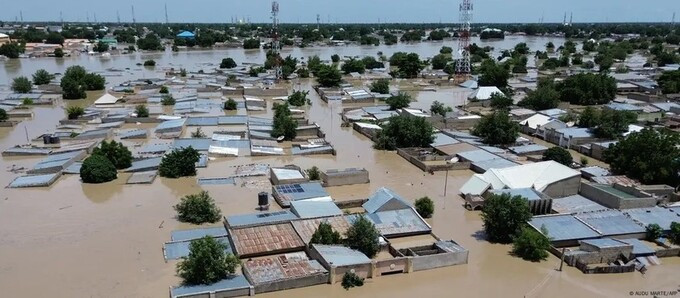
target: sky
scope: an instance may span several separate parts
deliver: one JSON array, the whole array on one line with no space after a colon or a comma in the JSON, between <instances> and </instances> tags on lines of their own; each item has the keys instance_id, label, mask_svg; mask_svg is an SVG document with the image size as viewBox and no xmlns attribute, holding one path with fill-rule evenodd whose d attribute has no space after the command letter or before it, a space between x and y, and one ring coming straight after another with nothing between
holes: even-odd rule
<instances>
[{"instance_id":1,"label":"sky","mask_svg":"<svg viewBox=\"0 0 680 298\"><path fill-rule=\"evenodd\" d=\"M22 11L24 21L58 21L61 10L65 21L82 21L91 20L114 22L118 11L122 22L131 22L131 6L134 5L137 22L161 22L165 21L164 4L168 6L169 22L181 22L225 23L235 19L248 19L252 22L270 22L271 0L127 0L113 1L91 0L33 0L15 1L7 0L0 10L0 20L11 21L19 17ZM573 12L573 22L671 22L674 12L678 13L676 19L680 24L680 0L472 0L474 7L473 22L484 23L519 23L538 22L542 17L545 22L562 22L565 12L569 16ZM463 0L279 0L280 8L279 16L282 23L316 23L317 13L323 23L418 23L431 22L456 23L458 19L458 4Z\"/></svg>"}]
</instances>

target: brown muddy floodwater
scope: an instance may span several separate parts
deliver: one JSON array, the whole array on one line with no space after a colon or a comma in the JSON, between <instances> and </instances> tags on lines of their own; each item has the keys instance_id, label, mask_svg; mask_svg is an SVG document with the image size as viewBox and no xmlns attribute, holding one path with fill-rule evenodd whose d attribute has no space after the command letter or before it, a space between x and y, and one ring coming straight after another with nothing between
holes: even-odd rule
<instances>
[{"instance_id":1,"label":"brown muddy floodwater","mask_svg":"<svg viewBox=\"0 0 680 298\"><path fill-rule=\"evenodd\" d=\"M167 297L169 287L180 283L174 272L175 262L163 262L162 244L169 239L171 230L192 227L176 221L173 207L181 196L197 192L202 189L209 191L225 215L255 212L257 192L270 189L267 183L198 186L195 178L171 179L157 178L152 185L124 185L128 175L121 175L116 181L100 185L83 185L76 175L66 175L48 188L0 189L0 297ZM310 120L318 123L327 134L327 138L337 149L337 156L303 156L218 158L209 162L208 168L199 169L198 177L224 176L233 171L233 166L252 163L264 163L277 166L293 163L305 168L315 165L322 169L353 167L364 167L370 171L371 184L328 188L329 193L337 200L364 198L380 187L385 186L412 200L427 195L435 201L436 211L430 222L436 235L444 239L453 239L470 251L469 264L407 274L386 276L367 281L364 287L344 291L339 284L324 285L259 295L265 297L526 297L629 297L629 291L677 290L680 284L680 258L662 258L663 265L651 267L646 274L585 275L573 267L565 266L564 272L558 272L559 260L551 255L547 261L537 263L527 262L509 255L510 246L489 244L479 236L482 225L479 213L465 210L457 193L461 185L473 174L469 171L449 172L448 193L444 196L445 173L441 172L432 175L424 173L393 152L373 151L371 141L349 128L340 128L339 103L326 104L310 91L313 105L307 109ZM33 107L35 116L12 128L0 128L0 150L26 142L25 127L32 138L55 127L64 114L62 101L53 107ZM0 185L6 185L18 175L9 171L13 166L29 168L41 158L4 158L0 159ZM455 105L456 88L434 92L417 92L415 107L427 108L433 99ZM311 82L303 81L300 88L311 91ZM88 104L97 96L93 93L91 98L77 104ZM22 60L22 67L31 62Z\"/></svg>"}]
</instances>

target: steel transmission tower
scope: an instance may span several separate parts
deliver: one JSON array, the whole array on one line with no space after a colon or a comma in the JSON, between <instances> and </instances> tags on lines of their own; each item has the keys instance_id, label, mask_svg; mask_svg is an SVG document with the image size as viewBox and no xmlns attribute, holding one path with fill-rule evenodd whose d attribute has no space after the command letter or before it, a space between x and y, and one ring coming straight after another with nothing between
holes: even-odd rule
<instances>
[{"instance_id":1,"label":"steel transmission tower","mask_svg":"<svg viewBox=\"0 0 680 298\"><path fill-rule=\"evenodd\" d=\"M459 41L458 50L461 55L461 58L457 60L456 67L456 74L460 80L467 80L471 72L471 66L469 49L470 41L470 33L471 27L473 6L470 0L463 0L459 7L461 28L459 34Z\"/></svg>"},{"instance_id":2,"label":"steel transmission tower","mask_svg":"<svg viewBox=\"0 0 680 298\"><path fill-rule=\"evenodd\" d=\"M136 24L136 20L135 15L134 5L132 5L131 8L132 20L133 24Z\"/></svg>"},{"instance_id":3,"label":"steel transmission tower","mask_svg":"<svg viewBox=\"0 0 680 298\"><path fill-rule=\"evenodd\" d=\"M168 12L167 7L167 2L165 5L165 23L168 24L169 24Z\"/></svg>"},{"instance_id":4,"label":"steel transmission tower","mask_svg":"<svg viewBox=\"0 0 680 298\"><path fill-rule=\"evenodd\" d=\"M271 50L272 54L275 58L276 62L274 66L275 77L277 81L282 79L283 75L280 54L280 45L278 28L279 22L278 17L279 9L279 5L277 1L272 1L272 8L271 12L272 16L272 37Z\"/></svg>"}]
</instances>

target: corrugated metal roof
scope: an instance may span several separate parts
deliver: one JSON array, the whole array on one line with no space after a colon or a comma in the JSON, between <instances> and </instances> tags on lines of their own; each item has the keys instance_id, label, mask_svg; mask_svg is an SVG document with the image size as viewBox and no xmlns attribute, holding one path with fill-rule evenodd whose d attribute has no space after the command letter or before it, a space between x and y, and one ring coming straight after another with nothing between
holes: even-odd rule
<instances>
[{"instance_id":1,"label":"corrugated metal roof","mask_svg":"<svg viewBox=\"0 0 680 298\"><path fill-rule=\"evenodd\" d=\"M457 155L465 160L473 162L476 162L497 159L501 159L501 157L492 153L479 149L481 150L475 150L458 153Z\"/></svg>"},{"instance_id":2,"label":"corrugated metal roof","mask_svg":"<svg viewBox=\"0 0 680 298\"><path fill-rule=\"evenodd\" d=\"M50 185L60 177L61 173L59 172L55 173L40 175L34 175L24 176L18 177L11 182L8 187L13 188L38 187L45 187Z\"/></svg>"},{"instance_id":3,"label":"corrugated metal roof","mask_svg":"<svg viewBox=\"0 0 680 298\"><path fill-rule=\"evenodd\" d=\"M480 195L487 191L491 186L491 184L482 178L480 174L475 174L460 188L460 192L464 195L470 194L471 195Z\"/></svg>"},{"instance_id":4,"label":"corrugated metal roof","mask_svg":"<svg viewBox=\"0 0 680 298\"><path fill-rule=\"evenodd\" d=\"M546 151L548 148L545 146L537 144L532 144L528 145L520 146L509 147L508 149L512 152L516 154L526 154L530 153Z\"/></svg>"},{"instance_id":5,"label":"corrugated metal roof","mask_svg":"<svg viewBox=\"0 0 680 298\"><path fill-rule=\"evenodd\" d=\"M287 184L273 186L274 191L281 197L288 201L293 201L311 199L318 198L329 197L328 193L319 182L309 182L305 183Z\"/></svg>"},{"instance_id":6,"label":"corrugated metal roof","mask_svg":"<svg viewBox=\"0 0 680 298\"><path fill-rule=\"evenodd\" d=\"M645 233L645 228L638 224L618 210L609 210L605 211L584 213L576 215L577 218L588 224L604 236L610 236L630 234L641 233Z\"/></svg>"},{"instance_id":7,"label":"corrugated metal roof","mask_svg":"<svg viewBox=\"0 0 680 298\"><path fill-rule=\"evenodd\" d=\"M488 171L489 169L496 168L498 169L511 167L515 166L519 165L518 164L512 161L502 158L497 159L487 160L472 163L475 168L479 168L480 169L484 172Z\"/></svg>"},{"instance_id":8,"label":"corrugated metal roof","mask_svg":"<svg viewBox=\"0 0 680 298\"><path fill-rule=\"evenodd\" d=\"M555 212L568 214L571 213L578 213L599 211L608 210L608 208L593 201L582 196L578 194L562 198L553 199L552 208Z\"/></svg>"},{"instance_id":9,"label":"corrugated metal roof","mask_svg":"<svg viewBox=\"0 0 680 298\"><path fill-rule=\"evenodd\" d=\"M200 228L195 229L181 230L177 230L171 231L171 241L184 241L197 239L206 236L216 237L229 235L227 231L222 225L218 227Z\"/></svg>"},{"instance_id":10,"label":"corrugated metal roof","mask_svg":"<svg viewBox=\"0 0 680 298\"><path fill-rule=\"evenodd\" d=\"M162 158L163 157L157 157L153 158L145 159L134 161L133 161L131 166L123 171L127 172L140 172L144 171L157 170L160 165Z\"/></svg>"},{"instance_id":11,"label":"corrugated metal roof","mask_svg":"<svg viewBox=\"0 0 680 298\"><path fill-rule=\"evenodd\" d=\"M370 264L371 260L365 255L359 251L347 247L341 246L322 245L318 244L313 244L313 246L319 253L324 260L333 267L348 266L362 264Z\"/></svg>"},{"instance_id":12,"label":"corrugated metal roof","mask_svg":"<svg viewBox=\"0 0 680 298\"><path fill-rule=\"evenodd\" d=\"M536 191L530 188L521 188L517 189L507 189L495 190L491 190L490 193L498 195L503 194L509 194L511 197L520 196L530 201L535 200L541 200L542 198Z\"/></svg>"},{"instance_id":13,"label":"corrugated metal roof","mask_svg":"<svg viewBox=\"0 0 680 298\"><path fill-rule=\"evenodd\" d=\"M250 283L247 280L243 275L237 275L226 279L222 280L210 285L182 286L173 288L170 290L172 298L191 297L195 297L195 295L209 293L213 292L217 292L240 289L246 289L251 287Z\"/></svg>"},{"instance_id":14,"label":"corrugated metal roof","mask_svg":"<svg viewBox=\"0 0 680 298\"><path fill-rule=\"evenodd\" d=\"M432 147L436 147L460 143L461 142L447 135L440 132L439 133L435 133L434 137L435 137L434 141L429 145Z\"/></svg>"},{"instance_id":15,"label":"corrugated metal roof","mask_svg":"<svg viewBox=\"0 0 680 298\"><path fill-rule=\"evenodd\" d=\"M186 125L189 126L217 126L218 124L218 117L188 117L186 121Z\"/></svg>"},{"instance_id":16,"label":"corrugated metal roof","mask_svg":"<svg viewBox=\"0 0 680 298\"><path fill-rule=\"evenodd\" d=\"M229 216L225 218L229 227L234 228L272 223L287 222L298 218L294 213L289 210L285 210L281 211L271 212L258 213L235 215Z\"/></svg>"},{"instance_id":17,"label":"corrugated metal roof","mask_svg":"<svg viewBox=\"0 0 680 298\"><path fill-rule=\"evenodd\" d=\"M341 215L343 214L342 210L338 208L336 204L331 201L306 201L292 201L290 208L292 212L296 214L300 218L313 218L330 216Z\"/></svg>"},{"instance_id":18,"label":"corrugated metal roof","mask_svg":"<svg viewBox=\"0 0 680 298\"><path fill-rule=\"evenodd\" d=\"M387 237L408 234L421 234L430 232L432 228L411 208L398 210L382 211L366 215L366 218L372 222L381 234Z\"/></svg>"},{"instance_id":19,"label":"corrugated metal roof","mask_svg":"<svg viewBox=\"0 0 680 298\"><path fill-rule=\"evenodd\" d=\"M183 257L187 257L190 252L190 245L193 240L186 240L188 241L170 242L164 244L165 260L174 260L179 259ZM230 240L225 236L220 237L214 237L218 242L224 244L224 251L227 253L233 253L231 247Z\"/></svg>"},{"instance_id":20,"label":"corrugated metal roof","mask_svg":"<svg viewBox=\"0 0 680 298\"><path fill-rule=\"evenodd\" d=\"M361 206L369 213L374 213L380 211L393 210L404 209L408 209L412 207L411 203L390 189L389 188L381 187L369 197L367 202L366 202Z\"/></svg>"},{"instance_id":21,"label":"corrugated metal roof","mask_svg":"<svg viewBox=\"0 0 680 298\"><path fill-rule=\"evenodd\" d=\"M537 230L540 231L543 226L548 230L548 236L554 241L573 240L595 238L601 237L598 233L571 215L550 215L546 216L534 216L528 223Z\"/></svg>"},{"instance_id":22,"label":"corrugated metal roof","mask_svg":"<svg viewBox=\"0 0 680 298\"><path fill-rule=\"evenodd\" d=\"M580 242L584 243L600 248L600 249L605 248L628 246L629 244L618 241L613 239L607 238L603 238L601 239L593 239L583 240Z\"/></svg>"},{"instance_id":23,"label":"corrugated metal roof","mask_svg":"<svg viewBox=\"0 0 680 298\"><path fill-rule=\"evenodd\" d=\"M656 251L642 241L637 239L632 238L628 238L626 239L615 239L618 240L618 241L633 245L633 254L636 255L652 255L656 253Z\"/></svg>"},{"instance_id":24,"label":"corrugated metal roof","mask_svg":"<svg viewBox=\"0 0 680 298\"><path fill-rule=\"evenodd\" d=\"M180 138L178 139L174 139L172 147L175 149L180 149L187 148L191 146L194 149L198 151L208 151L213 139L208 138Z\"/></svg>"},{"instance_id":25,"label":"corrugated metal roof","mask_svg":"<svg viewBox=\"0 0 680 298\"><path fill-rule=\"evenodd\" d=\"M156 126L155 131L155 132L159 133L163 132L180 131L181 131L186 121L185 117L180 119L165 121Z\"/></svg>"},{"instance_id":26,"label":"corrugated metal roof","mask_svg":"<svg viewBox=\"0 0 680 298\"><path fill-rule=\"evenodd\" d=\"M634 220L640 223L645 227L650 224L658 224L662 229L666 230L670 230L670 226L672 222L680 222L680 214L671 209L659 207L652 207L650 208L645 208L627 209L623 212L630 216Z\"/></svg>"}]
</instances>

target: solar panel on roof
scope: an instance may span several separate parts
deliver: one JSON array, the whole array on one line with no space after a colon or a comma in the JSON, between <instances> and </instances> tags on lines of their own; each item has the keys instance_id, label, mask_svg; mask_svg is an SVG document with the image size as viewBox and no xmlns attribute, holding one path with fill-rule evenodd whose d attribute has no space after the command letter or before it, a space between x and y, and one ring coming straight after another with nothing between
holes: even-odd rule
<instances>
[{"instance_id":1,"label":"solar panel on roof","mask_svg":"<svg viewBox=\"0 0 680 298\"><path fill-rule=\"evenodd\" d=\"M303 188L298 184L293 184L295 185L282 185L277 187L280 193L300 193L304 192Z\"/></svg>"}]
</instances>

